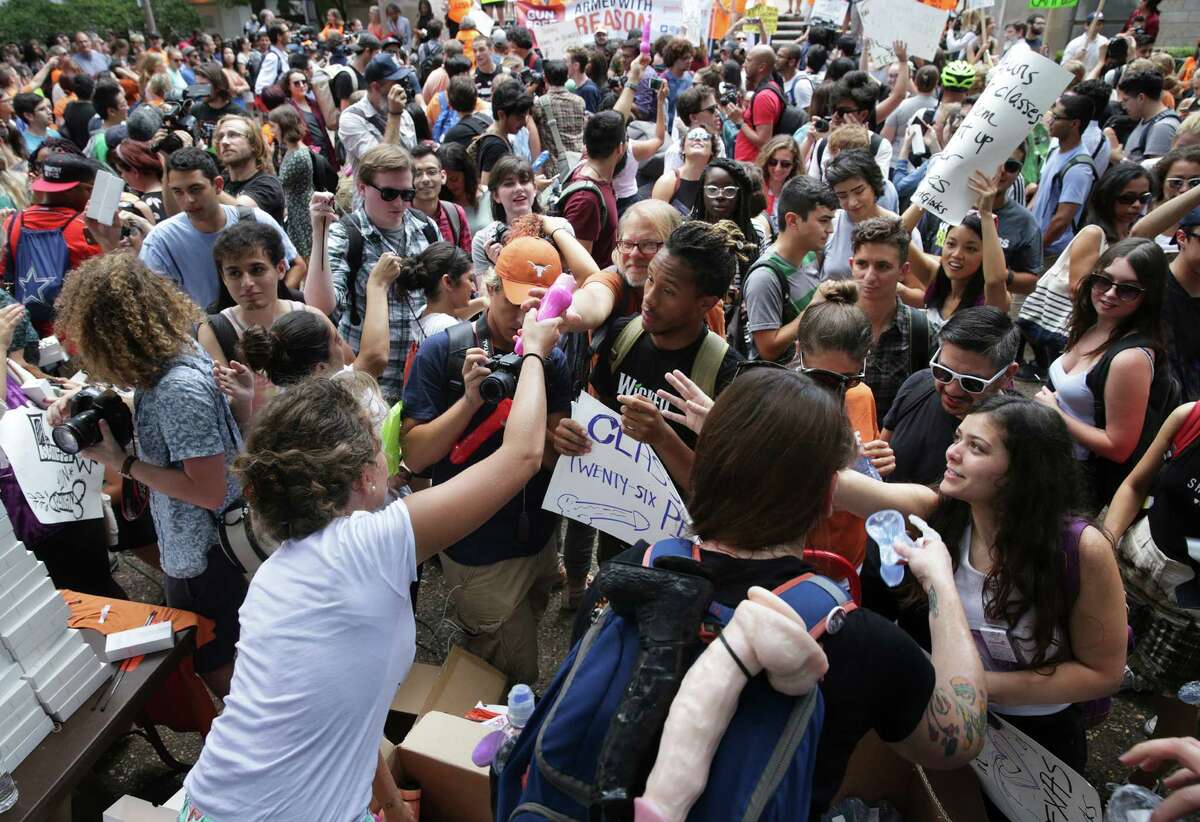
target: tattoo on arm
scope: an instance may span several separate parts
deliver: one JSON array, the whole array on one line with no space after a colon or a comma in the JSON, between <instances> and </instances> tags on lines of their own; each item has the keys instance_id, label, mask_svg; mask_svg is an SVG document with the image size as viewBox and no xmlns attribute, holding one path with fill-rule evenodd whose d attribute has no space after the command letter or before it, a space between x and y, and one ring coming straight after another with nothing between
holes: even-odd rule
<instances>
[{"instance_id":1,"label":"tattoo on arm","mask_svg":"<svg viewBox=\"0 0 1200 822\"><path fill-rule=\"evenodd\" d=\"M929 612L930 618L937 618L939 615L939 608L937 590L931 586L927 593Z\"/></svg>"},{"instance_id":2,"label":"tattoo on arm","mask_svg":"<svg viewBox=\"0 0 1200 822\"><path fill-rule=\"evenodd\" d=\"M953 677L950 683L950 690L940 686L935 688L926 711L927 728L931 742L941 743L944 757L952 757L958 749L960 739L965 746L970 747L983 737L986 727L986 702L980 700L978 690L965 677Z\"/></svg>"}]
</instances>

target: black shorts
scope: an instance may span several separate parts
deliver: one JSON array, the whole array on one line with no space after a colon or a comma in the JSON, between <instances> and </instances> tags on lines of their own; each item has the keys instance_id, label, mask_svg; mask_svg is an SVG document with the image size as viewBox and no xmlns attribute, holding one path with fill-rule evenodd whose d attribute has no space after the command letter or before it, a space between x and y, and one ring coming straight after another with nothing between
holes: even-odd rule
<instances>
[{"instance_id":1,"label":"black shorts","mask_svg":"<svg viewBox=\"0 0 1200 822\"><path fill-rule=\"evenodd\" d=\"M224 556L219 546L213 546L207 552L207 567L199 576L188 578L177 578L167 575L165 579L166 602L170 607L192 611L213 620L215 624L215 638L195 650L194 666L197 673L206 673L217 669L233 661L239 634L238 611L247 593L248 584L243 574L234 568Z\"/></svg>"}]
</instances>

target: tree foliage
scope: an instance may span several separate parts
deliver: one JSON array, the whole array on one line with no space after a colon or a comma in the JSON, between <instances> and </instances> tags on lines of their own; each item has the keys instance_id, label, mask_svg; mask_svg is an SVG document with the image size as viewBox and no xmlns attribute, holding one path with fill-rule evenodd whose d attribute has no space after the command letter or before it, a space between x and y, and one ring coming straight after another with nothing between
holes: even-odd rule
<instances>
[{"instance_id":1,"label":"tree foliage","mask_svg":"<svg viewBox=\"0 0 1200 822\"><path fill-rule=\"evenodd\" d=\"M60 4L46 0L9 0L0 10L4 22L0 29L0 37L6 42L22 43L37 39L44 41L59 33L71 34L75 30L81 29L103 33L111 31L123 37L131 31L145 31L145 18L142 10L135 0L64 0ZM189 33L201 23L200 17L188 0L151 0L157 27L163 35Z\"/></svg>"}]
</instances>

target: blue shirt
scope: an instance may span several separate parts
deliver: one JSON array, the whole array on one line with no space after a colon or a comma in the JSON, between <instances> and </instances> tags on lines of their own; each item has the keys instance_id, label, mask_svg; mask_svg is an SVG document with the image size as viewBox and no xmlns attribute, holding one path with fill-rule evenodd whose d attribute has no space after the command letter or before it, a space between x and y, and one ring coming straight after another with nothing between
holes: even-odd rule
<instances>
[{"instance_id":1,"label":"blue shirt","mask_svg":"<svg viewBox=\"0 0 1200 822\"><path fill-rule=\"evenodd\" d=\"M676 110L676 105L679 95L693 86L693 80L691 72L685 72L682 76L677 78L670 70L662 74L668 85L669 92L667 101L666 124L668 131L672 128Z\"/></svg>"},{"instance_id":2,"label":"blue shirt","mask_svg":"<svg viewBox=\"0 0 1200 822\"><path fill-rule=\"evenodd\" d=\"M481 527L446 550L451 559L461 564L472 566L490 565L507 559L535 555L546 545L557 523L557 517L541 509L550 478L550 471L538 471L521 492L510 500ZM448 332L443 331L426 339L418 349L404 394L403 418L425 423L432 421L448 410L458 397L450 392L448 384L447 361L449 345ZM547 413L569 413L571 400L569 372L563 352L556 348L551 352L547 372ZM494 453L502 444L502 429L486 440L464 464L454 466L447 456L431 468L433 484L445 482ZM464 436L476 428L493 413L494 406L484 404L474 415L464 432ZM523 511L528 520L526 539L520 540L518 532Z\"/></svg>"},{"instance_id":3,"label":"blue shirt","mask_svg":"<svg viewBox=\"0 0 1200 822\"><path fill-rule=\"evenodd\" d=\"M1078 204L1080 211L1084 208L1094 180L1094 172L1087 164L1079 163L1073 166L1064 174L1060 174L1074 156L1085 151L1083 143L1064 153L1057 148L1051 151L1041 171L1041 184L1035 196L1031 209L1044 236L1060 203ZM1077 211L1071 223L1062 231L1054 242L1044 244L1045 254L1059 254L1075 236L1074 223L1079 220L1081 212Z\"/></svg>"},{"instance_id":4,"label":"blue shirt","mask_svg":"<svg viewBox=\"0 0 1200 822\"><path fill-rule=\"evenodd\" d=\"M592 80L588 79L581 85L576 87L574 93L583 98L586 111L590 113L595 113L598 111L602 96L598 86Z\"/></svg>"}]
</instances>

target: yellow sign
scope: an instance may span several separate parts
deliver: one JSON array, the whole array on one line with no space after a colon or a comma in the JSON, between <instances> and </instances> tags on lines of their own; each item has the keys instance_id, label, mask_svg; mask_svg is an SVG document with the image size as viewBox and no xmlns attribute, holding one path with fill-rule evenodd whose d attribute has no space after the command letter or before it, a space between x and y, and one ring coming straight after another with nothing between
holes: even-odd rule
<instances>
[{"instance_id":1,"label":"yellow sign","mask_svg":"<svg viewBox=\"0 0 1200 822\"><path fill-rule=\"evenodd\" d=\"M778 26L779 10L773 6L765 3L760 3L746 10L746 17L759 20L763 31L766 35L771 36L776 33Z\"/></svg>"}]
</instances>

